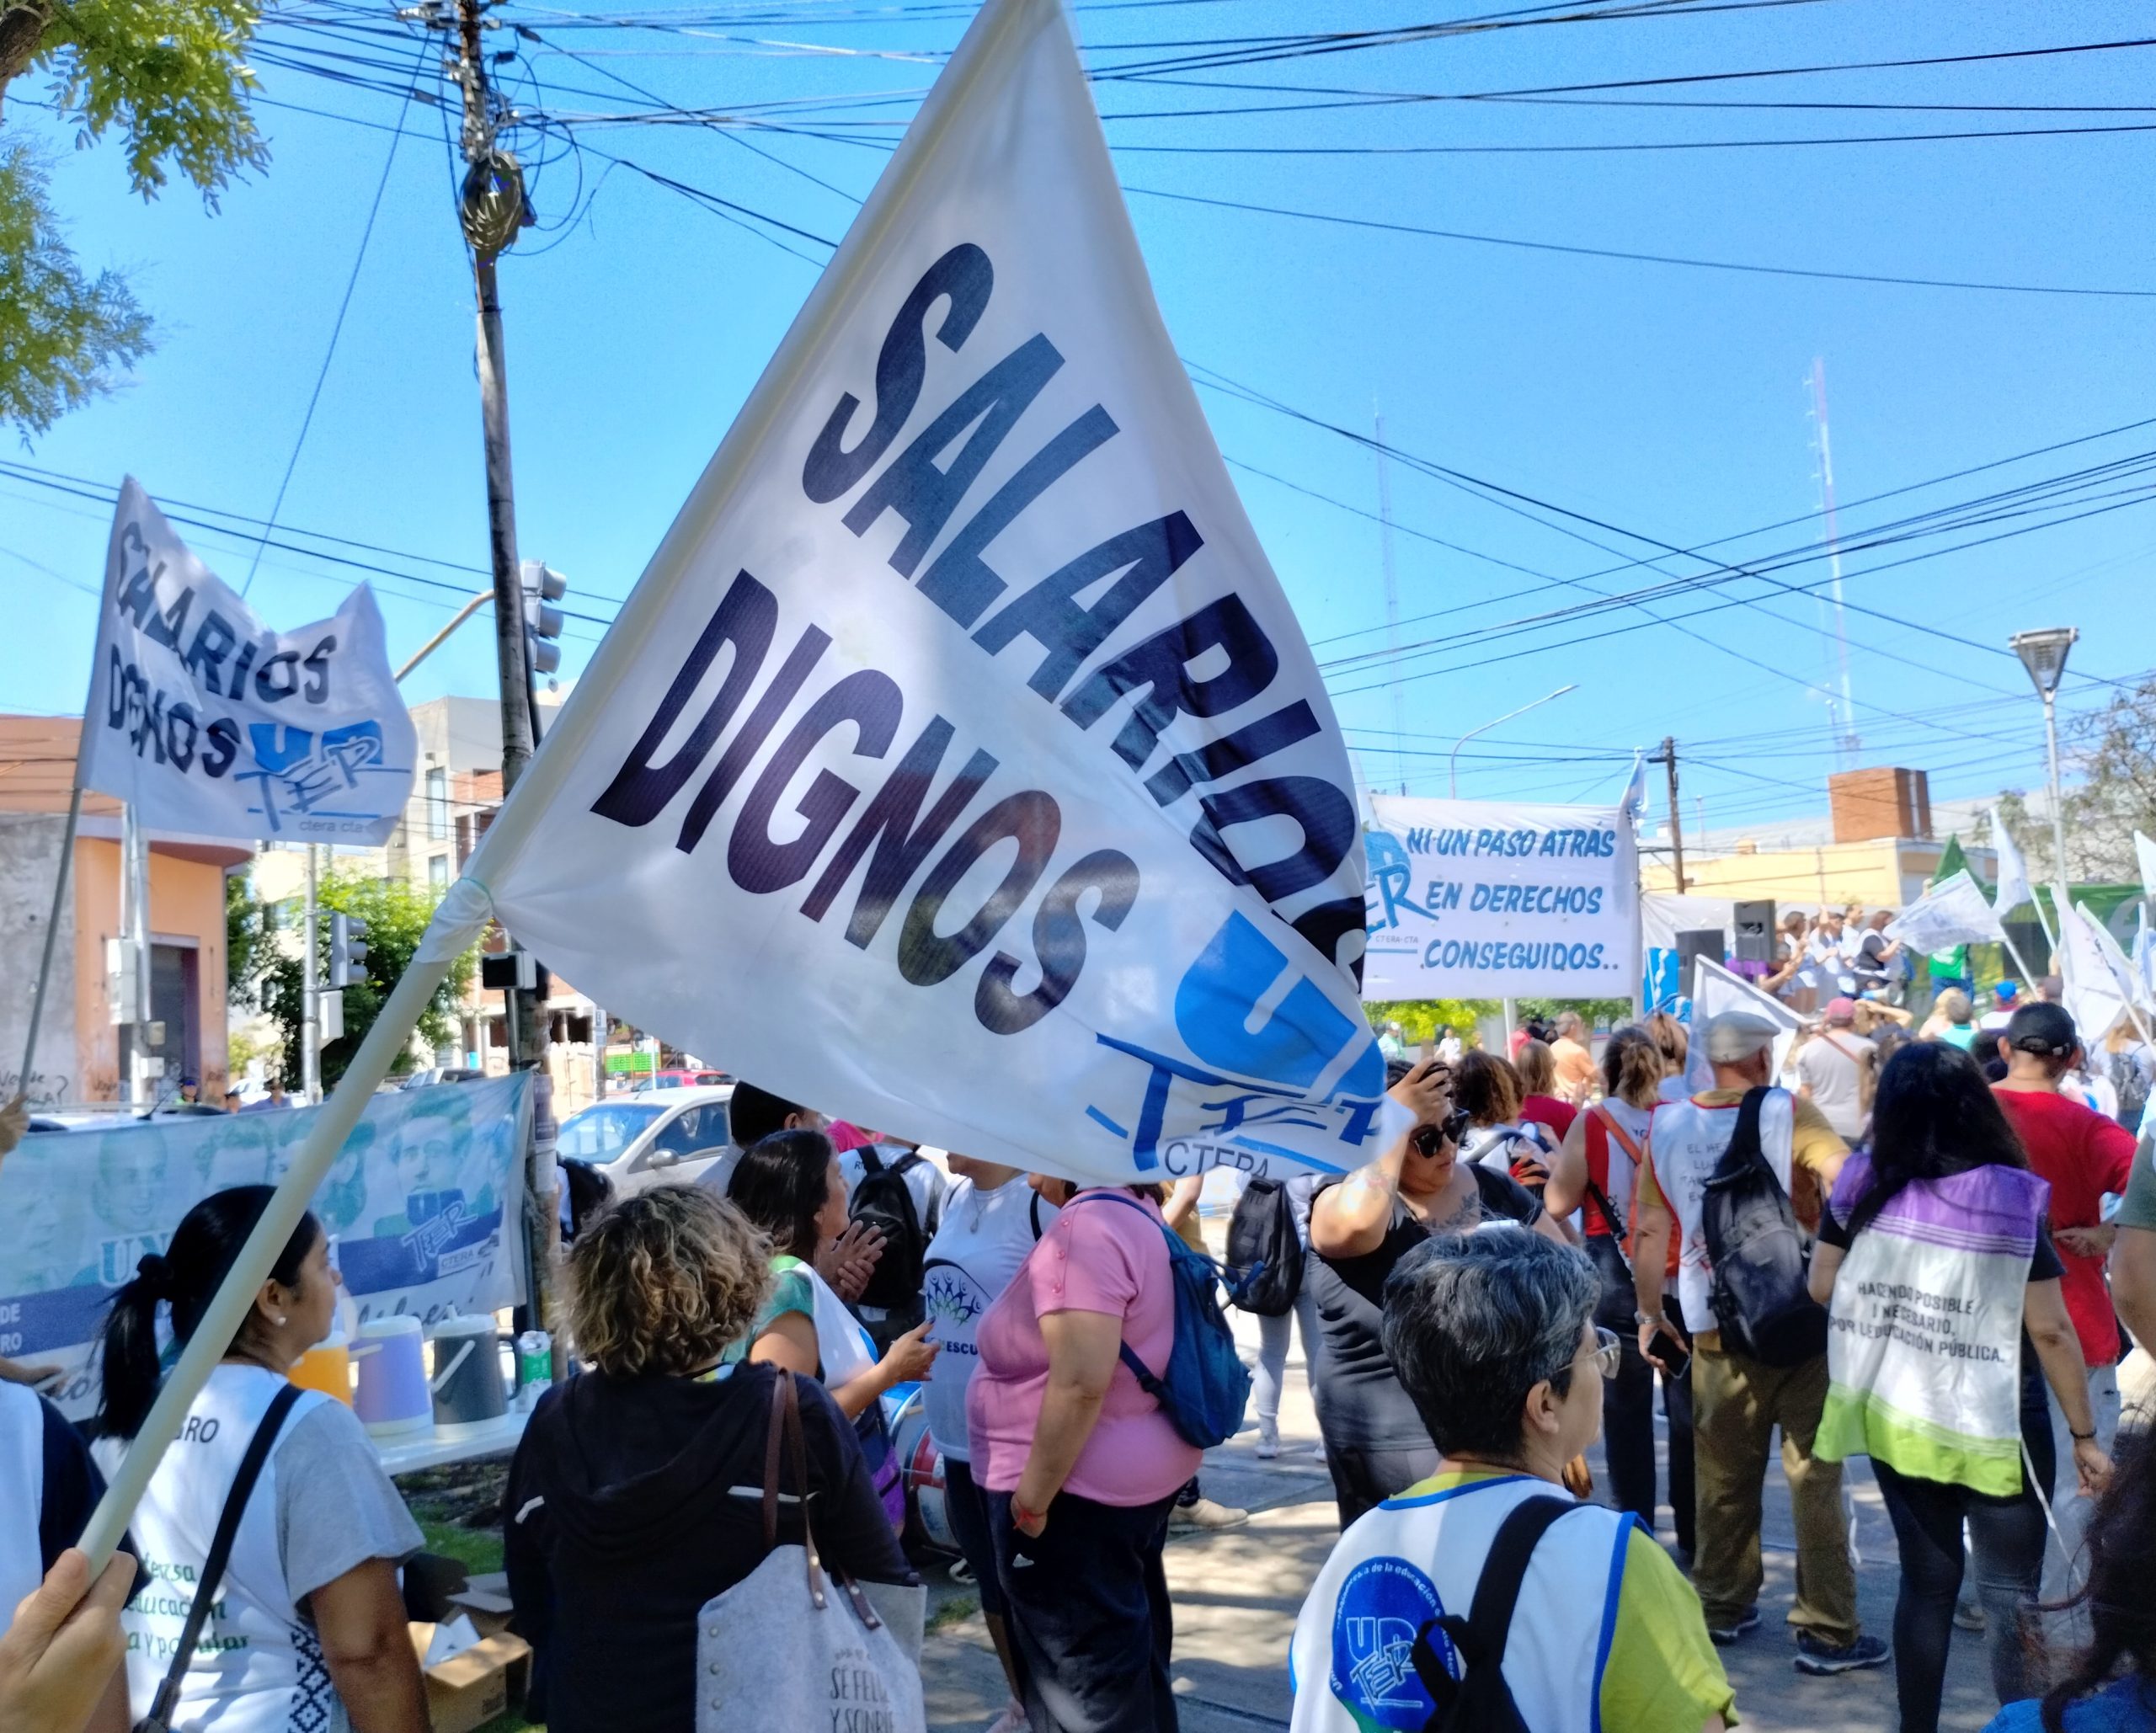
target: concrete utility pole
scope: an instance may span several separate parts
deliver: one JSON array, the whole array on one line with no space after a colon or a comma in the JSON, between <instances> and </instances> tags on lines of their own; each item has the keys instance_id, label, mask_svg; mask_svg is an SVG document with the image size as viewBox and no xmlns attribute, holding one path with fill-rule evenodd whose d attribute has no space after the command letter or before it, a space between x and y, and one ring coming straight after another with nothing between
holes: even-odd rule
<instances>
[{"instance_id":1,"label":"concrete utility pole","mask_svg":"<svg viewBox=\"0 0 2156 1733\"><path fill-rule=\"evenodd\" d=\"M321 1035L318 939L318 845L307 843L303 924L303 965L302 1037L302 1102L312 1106L321 1100L319 1062Z\"/></svg>"},{"instance_id":2,"label":"concrete utility pole","mask_svg":"<svg viewBox=\"0 0 2156 1733\"><path fill-rule=\"evenodd\" d=\"M483 34L499 24L484 14L490 0L453 0L453 17L440 0L425 0L400 14L449 34L456 51L451 72L462 96L462 149L468 166L460 190L459 220L472 257L477 308L477 371L479 382L502 733L502 777L505 799L531 760L534 736L525 604L517 547L504 340L496 265L499 255L512 243L528 216L520 165L499 142ZM555 1375L564 1372L551 1273L559 1243L554 1123L546 1058L549 1014L536 989L504 989L511 1065L533 1073L533 1133L527 1170L533 1208L528 1213L531 1307L534 1322L554 1332Z\"/></svg>"},{"instance_id":3,"label":"concrete utility pole","mask_svg":"<svg viewBox=\"0 0 2156 1733\"><path fill-rule=\"evenodd\" d=\"M1671 841L1675 893L1680 895L1686 894L1687 884L1684 865L1679 808L1678 760L1673 737L1665 737L1660 753L1651 756L1648 761L1666 766Z\"/></svg>"}]
</instances>

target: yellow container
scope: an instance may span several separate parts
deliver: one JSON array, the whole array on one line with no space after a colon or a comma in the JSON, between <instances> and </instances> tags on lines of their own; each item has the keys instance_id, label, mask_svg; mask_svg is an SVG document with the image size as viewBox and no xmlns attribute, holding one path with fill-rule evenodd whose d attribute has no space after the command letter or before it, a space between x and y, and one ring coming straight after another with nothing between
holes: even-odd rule
<instances>
[{"instance_id":1,"label":"yellow container","mask_svg":"<svg viewBox=\"0 0 2156 1733\"><path fill-rule=\"evenodd\" d=\"M325 1393L350 1406L353 1401L351 1360L348 1344L334 1338L311 1348L289 1369L289 1380L301 1387Z\"/></svg>"}]
</instances>

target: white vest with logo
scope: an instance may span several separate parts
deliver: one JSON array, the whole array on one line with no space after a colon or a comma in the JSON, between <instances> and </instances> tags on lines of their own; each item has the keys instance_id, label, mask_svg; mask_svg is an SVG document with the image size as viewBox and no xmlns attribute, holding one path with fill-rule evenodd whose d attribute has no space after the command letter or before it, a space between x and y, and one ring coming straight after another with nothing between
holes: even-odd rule
<instances>
[{"instance_id":1,"label":"white vest with logo","mask_svg":"<svg viewBox=\"0 0 2156 1733\"><path fill-rule=\"evenodd\" d=\"M209 1622L205 1623L173 1720L176 1730L214 1729L216 1733L311 1733L331 1726L338 1706L317 1636L298 1615L283 1571L277 1516L278 1448L272 1448L245 1509ZM224 1363L215 1369L152 1479L131 1526L142 1560L142 1585L124 1616L131 1706L137 1719L147 1714L171 1662L225 1503L256 1426L286 1380L262 1368ZM293 1405L279 1435L280 1448L309 1409L331 1398L308 1391ZM97 1449L109 1475L122 1452L120 1441L104 1440Z\"/></svg>"},{"instance_id":2,"label":"white vest with logo","mask_svg":"<svg viewBox=\"0 0 2156 1733\"><path fill-rule=\"evenodd\" d=\"M1661 1194L1676 1220L1681 1237L1677 1291L1688 1330L1716 1328L1710 1301L1710 1268L1703 1229L1705 1187L1729 1148L1736 1130L1741 1101L1708 1106L1695 1098L1657 1106L1651 1122L1647 1152ZM1759 1131L1763 1155L1786 1193L1792 1181L1794 1099L1786 1090L1772 1089L1762 1106Z\"/></svg>"},{"instance_id":3,"label":"white vest with logo","mask_svg":"<svg viewBox=\"0 0 2156 1733\"><path fill-rule=\"evenodd\" d=\"M926 1381L924 1404L930 1432L947 1458L970 1463L966 1399L978 1359L977 1332L980 1319L1011 1283L1057 1211L1017 1177L984 1193L969 1176L954 1179L945 1197L940 1224L926 1252L923 1275L924 1301L932 1339L942 1346Z\"/></svg>"},{"instance_id":4,"label":"white vest with logo","mask_svg":"<svg viewBox=\"0 0 2156 1733\"><path fill-rule=\"evenodd\" d=\"M1569 1496L1549 1481L1508 1475L1387 1501L1353 1523L1337 1543L1300 1610L1291 1647L1292 1733L1419 1733L1435 1708L1411 1660L1417 1634L1429 1620L1448 1614L1467 1618L1487 1552L1505 1516L1529 1497ZM1502 1672L1525 1725L1537 1733L1599 1733L1599 1689L1614 1628L1625 1549L1635 1520L1627 1513L1584 1504L1547 1530L1529 1563L1504 1649ZM1433 1633L1433 1645L1450 1661L1449 1644Z\"/></svg>"},{"instance_id":5,"label":"white vest with logo","mask_svg":"<svg viewBox=\"0 0 2156 1733\"><path fill-rule=\"evenodd\" d=\"M0 1381L0 1486L22 1489L23 1496L0 1496L0 1618L10 1617L19 1602L38 1587L43 1577L40 1528L43 1505L44 1421L41 1400L26 1386Z\"/></svg>"}]
</instances>

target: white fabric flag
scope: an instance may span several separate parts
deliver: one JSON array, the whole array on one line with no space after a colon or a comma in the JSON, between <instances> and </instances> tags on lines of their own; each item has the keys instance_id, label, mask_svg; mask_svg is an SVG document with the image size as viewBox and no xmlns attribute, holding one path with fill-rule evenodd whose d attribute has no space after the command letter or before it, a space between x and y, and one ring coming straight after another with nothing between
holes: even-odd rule
<instances>
[{"instance_id":1,"label":"white fabric flag","mask_svg":"<svg viewBox=\"0 0 2156 1733\"><path fill-rule=\"evenodd\" d=\"M1993 808L1992 814L1993 845L1996 855L1998 871L1993 907L2001 922L2024 903L2031 901L2033 894L2024 861L2000 808Z\"/></svg>"},{"instance_id":2,"label":"white fabric flag","mask_svg":"<svg viewBox=\"0 0 2156 1733\"><path fill-rule=\"evenodd\" d=\"M2156 1009L2156 931L2152 931L2148 923L2146 901L2137 908L2137 932L2132 956L2132 962L2137 983L2137 997L2143 1005Z\"/></svg>"},{"instance_id":3,"label":"white fabric flag","mask_svg":"<svg viewBox=\"0 0 2156 1733\"><path fill-rule=\"evenodd\" d=\"M2101 958L2106 973L2127 1003L2138 1005L2144 996L2134 964L2106 926L2085 904L2076 905L2077 912L2087 930L2089 941Z\"/></svg>"},{"instance_id":4,"label":"white fabric flag","mask_svg":"<svg viewBox=\"0 0 2156 1733\"><path fill-rule=\"evenodd\" d=\"M2137 829L2132 833L2140 880L2143 885L2144 896L2156 895L2156 842Z\"/></svg>"},{"instance_id":5,"label":"white fabric flag","mask_svg":"<svg viewBox=\"0 0 2156 1733\"><path fill-rule=\"evenodd\" d=\"M1364 866L1350 765L1312 656L1241 508L1161 320L1059 0L990 0L975 20L468 870L518 941L612 1011L792 1101L981 1158L1068 1176L1128 1181L1203 1170L1349 1169L1374 1158L1390 1128L1382 1061L1350 968L1364 943Z\"/></svg>"},{"instance_id":6,"label":"white fabric flag","mask_svg":"<svg viewBox=\"0 0 2156 1733\"><path fill-rule=\"evenodd\" d=\"M1937 952L1968 942L1999 941L2004 936L1997 913L1970 873L1965 869L1939 882L1889 922L1884 931L1889 940L1899 940L1921 952Z\"/></svg>"},{"instance_id":7,"label":"white fabric flag","mask_svg":"<svg viewBox=\"0 0 2156 1733\"><path fill-rule=\"evenodd\" d=\"M2065 886L2052 887L2053 906L2058 922L2057 947L2063 963L2063 1000L2082 1042L2092 1049L2127 1012L2132 987L2115 978L2094 919L2084 907L2070 902Z\"/></svg>"},{"instance_id":8,"label":"white fabric flag","mask_svg":"<svg viewBox=\"0 0 2156 1733\"><path fill-rule=\"evenodd\" d=\"M389 665L382 619L368 585L355 586L333 617L289 632L273 632L187 547L132 477L123 482L111 532L93 675L83 722L79 772L83 786L127 801L149 828L205 837L382 845L403 817L412 788L418 743Z\"/></svg>"},{"instance_id":9,"label":"white fabric flag","mask_svg":"<svg viewBox=\"0 0 2156 1733\"><path fill-rule=\"evenodd\" d=\"M1805 1019L1789 1005L1705 956L1694 958L1690 1032L1685 1078L1687 1089L1696 1093L1716 1086L1702 1032L1708 1019L1728 1011L1745 1011L1774 1022L1780 1031L1772 1047L1772 1078L1779 1080Z\"/></svg>"}]
</instances>

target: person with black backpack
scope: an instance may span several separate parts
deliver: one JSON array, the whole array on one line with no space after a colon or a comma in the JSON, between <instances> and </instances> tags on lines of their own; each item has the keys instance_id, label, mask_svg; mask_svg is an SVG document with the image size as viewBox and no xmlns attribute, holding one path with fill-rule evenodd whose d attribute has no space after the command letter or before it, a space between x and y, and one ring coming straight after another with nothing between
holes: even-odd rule
<instances>
[{"instance_id":1,"label":"person with black backpack","mask_svg":"<svg viewBox=\"0 0 2156 1733\"><path fill-rule=\"evenodd\" d=\"M1302 1608L1291 1646L1292 1733L1363 1733L1377 1727L1451 1733L1717 1733L1735 1720L1733 1693L1705 1630L1698 1600L1670 1559L1630 1514L1576 1501L1560 1477L1598 1432L1604 1383L1618 1365L1619 1338L1592 1322L1602 1284L1587 1256L1523 1227L1500 1224L1425 1240L1402 1258L1384 1285L1383 1341L1438 1452L1436 1473L1366 1512L1342 1535Z\"/></svg>"},{"instance_id":2,"label":"person with black backpack","mask_svg":"<svg viewBox=\"0 0 2156 1733\"><path fill-rule=\"evenodd\" d=\"M938 1230L949 1182L943 1171L912 1143L885 1134L874 1134L874 1140L841 1153L840 1164L849 1189L848 1214L852 1224L881 1240L883 1250L852 1306L880 1352L924 1320L923 1279L928 1245Z\"/></svg>"},{"instance_id":3,"label":"person with black backpack","mask_svg":"<svg viewBox=\"0 0 2156 1733\"><path fill-rule=\"evenodd\" d=\"M1816 1459L1813 1447L1828 1395L1827 1315L1806 1289L1809 1241L1801 1220L1814 1222L1849 1151L1815 1106L1769 1084L1779 1026L1750 1012L1728 1011L1707 1020L1693 1037L1705 1043L1716 1086L1655 1109L1638 1184L1634 1263L1640 1351L1659 1368L1672 1368L1689 1354L1693 1387L1696 1513L1694 1577L1714 1641L1734 1644L1760 1623L1762 1496L1773 1432L1780 1427L1797 1541L1796 1671L1812 1675L1883 1666L1892 1656L1888 1644L1862 1634L1840 1494L1840 1464ZM1673 1232L1679 1237L1678 1293L1691 1340L1662 1306L1664 1261Z\"/></svg>"}]
</instances>

